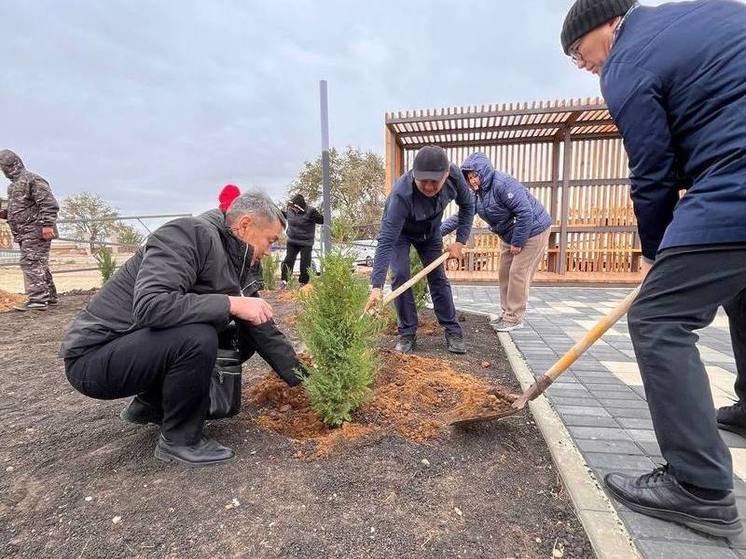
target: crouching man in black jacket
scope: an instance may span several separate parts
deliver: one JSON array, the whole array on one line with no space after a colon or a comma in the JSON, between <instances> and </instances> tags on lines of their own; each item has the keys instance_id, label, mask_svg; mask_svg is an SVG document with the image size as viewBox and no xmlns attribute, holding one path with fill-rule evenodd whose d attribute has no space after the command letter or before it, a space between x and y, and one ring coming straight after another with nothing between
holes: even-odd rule
<instances>
[{"instance_id":1,"label":"crouching man in black jacket","mask_svg":"<svg viewBox=\"0 0 746 559\"><path fill-rule=\"evenodd\" d=\"M198 216L174 220L156 230L134 256L127 261L92 299L71 325L63 340L61 351L68 380L82 394L99 399L112 399L136 396L121 416L136 423L161 423L161 433L154 455L163 461L177 461L193 465L216 464L232 460L234 451L203 435L203 426L208 412L210 380L217 353L219 336L233 320L238 327L239 345L243 359L248 359L255 350L291 385L298 383L302 368L290 343L274 324L270 305L257 296L257 262L280 236L286 223L281 212L265 194L250 192L237 197L226 213L214 210Z\"/></svg>"}]
</instances>

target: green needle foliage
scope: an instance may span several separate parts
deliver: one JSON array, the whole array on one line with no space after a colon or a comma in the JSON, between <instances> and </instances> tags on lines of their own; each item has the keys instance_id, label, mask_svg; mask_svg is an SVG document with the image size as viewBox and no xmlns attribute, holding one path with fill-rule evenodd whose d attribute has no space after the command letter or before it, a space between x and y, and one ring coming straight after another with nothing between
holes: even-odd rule
<instances>
[{"instance_id":1,"label":"green needle foliage","mask_svg":"<svg viewBox=\"0 0 746 559\"><path fill-rule=\"evenodd\" d=\"M114 273L117 267L115 259L111 248L105 246L101 246L95 250L94 257L96 260L98 269L102 277L102 283L106 283Z\"/></svg>"},{"instance_id":2,"label":"green needle foliage","mask_svg":"<svg viewBox=\"0 0 746 559\"><path fill-rule=\"evenodd\" d=\"M351 413L367 400L377 368L377 360L373 344L383 325L383 319L361 316L368 294L367 280L353 275L352 259L333 252L322 259L320 276L311 278L310 290L301 290L298 300L299 312L297 322L299 334L312 358L312 365L309 369L309 375L303 383L313 410L327 425L338 426L351 419Z\"/></svg>"},{"instance_id":3,"label":"green needle foliage","mask_svg":"<svg viewBox=\"0 0 746 559\"><path fill-rule=\"evenodd\" d=\"M266 291L267 290L275 290L277 287L277 274L280 260L278 255L266 255L261 260L262 276Z\"/></svg>"},{"instance_id":4,"label":"green needle foliage","mask_svg":"<svg viewBox=\"0 0 746 559\"><path fill-rule=\"evenodd\" d=\"M413 294L416 307L418 313L425 307L427 299L428 289L427 277L422 279L411 288ZM410 247L410 252L409 256L410 262L410 277L412 277L421 271L423 268L421 261L414 247Z\"/></svg>"}]
</instances>

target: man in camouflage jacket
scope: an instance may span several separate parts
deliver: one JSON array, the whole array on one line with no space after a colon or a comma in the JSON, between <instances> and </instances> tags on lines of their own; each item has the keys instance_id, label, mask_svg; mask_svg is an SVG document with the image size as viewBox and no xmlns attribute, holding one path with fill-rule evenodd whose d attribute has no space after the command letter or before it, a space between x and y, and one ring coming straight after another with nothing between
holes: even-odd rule
<instances>
[{"instance_id":1,"label":"man in camouflage jacket","mask_svg":"<svg viewBox=\"0 0 746 559\"><path fill-rule=\"evenodd\" d=\"M57 304L57 292L48 265L51 241L56 235L55 224L59 207L47 181L41 177L26 170L20 157L10 150L0 150L0 169L11 182L8 188L8 208L0 212L0 219L5 219L9 224L14 241L19 244L21 253L20 265L24 276L25 290L28 300L15 308L22 311L31 310L46 310L48 304Z\"/></svg>"}]
</instances>

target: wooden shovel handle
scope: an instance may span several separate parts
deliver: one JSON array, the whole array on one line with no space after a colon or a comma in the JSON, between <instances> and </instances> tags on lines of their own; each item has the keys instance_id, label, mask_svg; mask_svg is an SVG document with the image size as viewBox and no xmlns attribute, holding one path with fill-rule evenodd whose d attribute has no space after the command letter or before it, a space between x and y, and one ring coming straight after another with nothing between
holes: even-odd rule
<instances>
[{"instance_id":1,"label":"wooden shovel handle","mask_svg":"<svg viewBox=\"0 0 746 559\"><path fill-rule=\"evenodd\" d=\"M450 256L450 252L444 252L442 255L425 267L418 273L385 297L382 302L382 306L385 306L390 303L414 285L437 267L443 264Z\"/></svg>"},{"instance_id":2,"label":"wooden shovel handle","mask_svg":"<svg viewBox=\"0 0 746 559\"><path fill-rule=\"evenodd\" d=\"M637 287L631 292L608 314L599 321L595 326L544 374L553 382L563 373L601 337L623 316L628 312L639 293L641 287Z\"/></svg>"}]
</instances>

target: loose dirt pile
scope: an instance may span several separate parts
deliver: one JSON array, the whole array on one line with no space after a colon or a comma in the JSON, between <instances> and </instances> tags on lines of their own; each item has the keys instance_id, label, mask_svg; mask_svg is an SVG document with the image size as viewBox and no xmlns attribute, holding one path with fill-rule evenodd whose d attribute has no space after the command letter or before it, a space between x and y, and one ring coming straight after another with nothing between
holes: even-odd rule
<instances>
[{"instance_id":1,"label":"loose dirt pile","mask_svg":"<svg viewBox=\"0 0 746 559\"><path fill-rule=\"evenodd\" d=\"M25 299L24 295L7 292L3 290L0 290L0 312L7 312L11 310L13 306L18 304L24 301Z\"/></svg>"},{"instance_id":2,"label":"loose dirt pile","mask_svg":"<svg viewBox=\"0 0 746 559\"><path fill-rule=\"evenodd\" d=\"M300 443L302 447L301 454L306 455L304 443L310 443L315 456L327 456L338 444L376 435L397 434L409 440L422 442L435 438L455 419L508 409L512 400L511 395L469 374L456 372L444 359L407 355L385 350L382 354L382 365L371 392L371 399L353 415L353 420L338 429L329 428L315 415L301 386L291 388L274 375L269 375L248 390L247 401L258 410L257 422L262 427L279 433Z\"/></svg>"}]
</instances>

